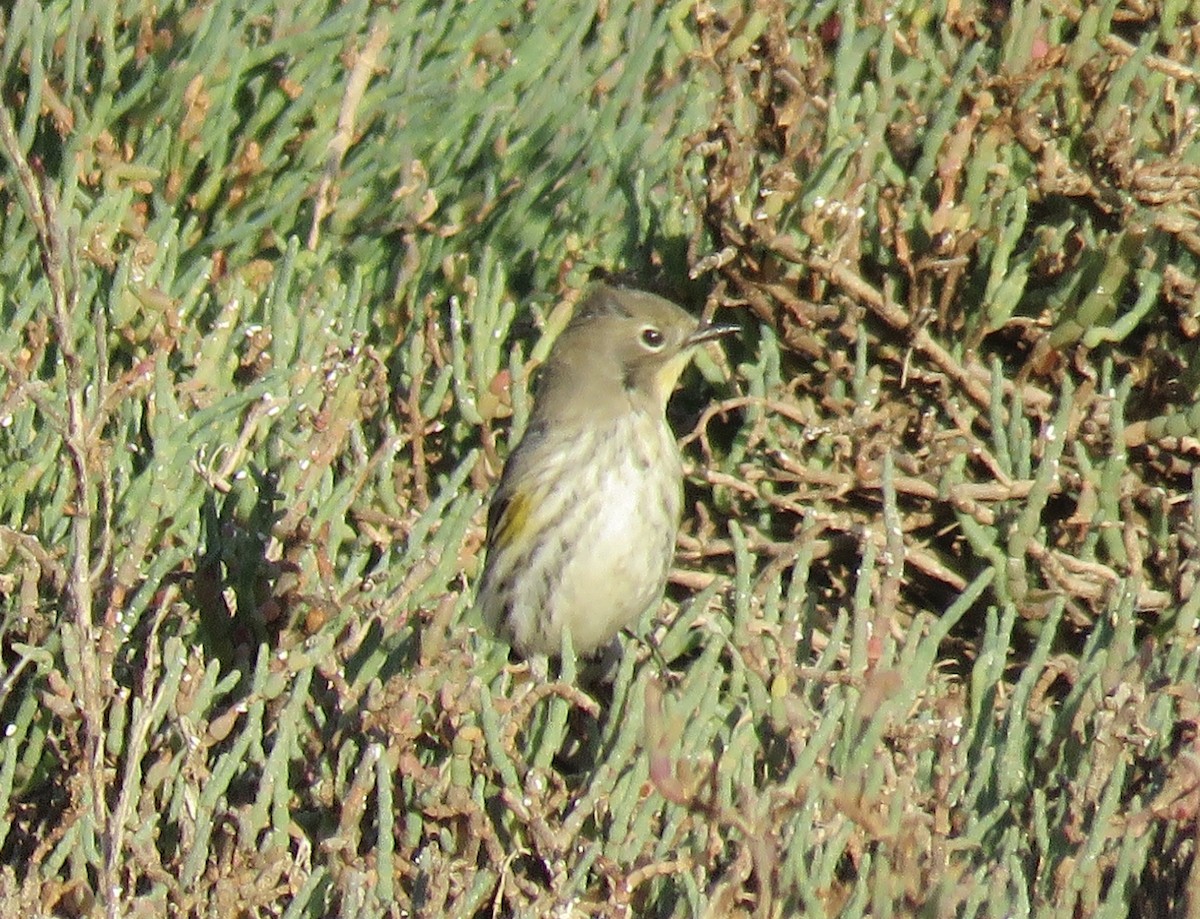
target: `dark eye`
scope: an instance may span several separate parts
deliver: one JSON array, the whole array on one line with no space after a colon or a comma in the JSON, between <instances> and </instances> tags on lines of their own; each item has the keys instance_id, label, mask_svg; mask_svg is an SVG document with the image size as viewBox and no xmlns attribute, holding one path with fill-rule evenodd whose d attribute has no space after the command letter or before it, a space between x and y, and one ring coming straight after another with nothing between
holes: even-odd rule
<instances>
[{"instance_id":1,"label":"dark eye","mask_svg":"<svg viewBox=\"0 0 1200 919\"><path fill-rule=\"evenodd\" d=\"M641 333L641 341L648 349L656 351L662 348L664 341L664 336L660 330L652 326L646 326Z\"/></svg>"}]
</instances>

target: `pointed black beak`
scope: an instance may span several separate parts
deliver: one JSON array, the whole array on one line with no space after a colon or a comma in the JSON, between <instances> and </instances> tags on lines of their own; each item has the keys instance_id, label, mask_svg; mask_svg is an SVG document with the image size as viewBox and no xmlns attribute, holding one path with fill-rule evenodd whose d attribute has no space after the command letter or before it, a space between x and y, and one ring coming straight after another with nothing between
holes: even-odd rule
<instances>
[{"instance_id":1,"label":"pointed black beak","mask_svg":"<svg viewBox=\"0 0 1200 919\"><path fill-rule=\"evenodd\" d=\"M702 322L699 326L688 338L688 344L693 345L723 337L741 331L741 326L733 324L721 324L709 322Z\"/></svg>"}]
</instances>

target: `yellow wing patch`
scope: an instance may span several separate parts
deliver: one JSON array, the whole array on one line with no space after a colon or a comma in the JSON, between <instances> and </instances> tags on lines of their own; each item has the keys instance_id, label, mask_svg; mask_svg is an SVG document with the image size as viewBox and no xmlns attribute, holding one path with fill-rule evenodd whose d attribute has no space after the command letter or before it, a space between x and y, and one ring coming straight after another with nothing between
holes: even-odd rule
<instances>
[{"instance_id":1,"label":"yellow wing patch","mask_svg":"<svg viewBox=\"0 0 1200 919\"><path fill-rule=\"evenodd\" d=\"M532 502L527 494L517 493L506 500L493 510L488 540L489 548L505 549L521 536L527 524L532 506Z\"/></svg>"}]
</instances>

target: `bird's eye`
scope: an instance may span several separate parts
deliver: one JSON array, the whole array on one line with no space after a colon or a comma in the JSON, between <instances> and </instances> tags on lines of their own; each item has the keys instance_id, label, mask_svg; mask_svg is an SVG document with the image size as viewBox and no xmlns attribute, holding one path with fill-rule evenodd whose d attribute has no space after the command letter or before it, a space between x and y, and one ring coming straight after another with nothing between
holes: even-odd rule
<instances>
[{"instance_id":1,"label":"bird's eye","mask_svg":"<svg viewBox=\"0 0 1200 919\"><path fill-rule=\"evenodd\" d=\"M663 334L658 328L651 326L646 326L641 333L641 340L644 346L651 350L656 351L662 348L665 340Z\"/></svg>"}]
</instances>

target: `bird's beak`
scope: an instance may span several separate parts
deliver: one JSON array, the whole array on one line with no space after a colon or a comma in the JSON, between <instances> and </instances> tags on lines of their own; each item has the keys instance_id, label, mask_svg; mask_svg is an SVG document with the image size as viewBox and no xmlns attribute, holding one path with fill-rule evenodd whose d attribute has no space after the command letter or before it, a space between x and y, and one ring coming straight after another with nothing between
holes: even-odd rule
<instances>
[{"instance_id":1,"label":"bird's beak","mask_svg":"<svg viewBox=\"0 0 1200 919\"><path fill-rule=\"evenodd\" d=\"M701 343L719 338L741 331L741 326L733 324L720 324L709 322L702 322L698 327L688 338L688 346L697 345Z\"/></svg>"}]
</instances>

